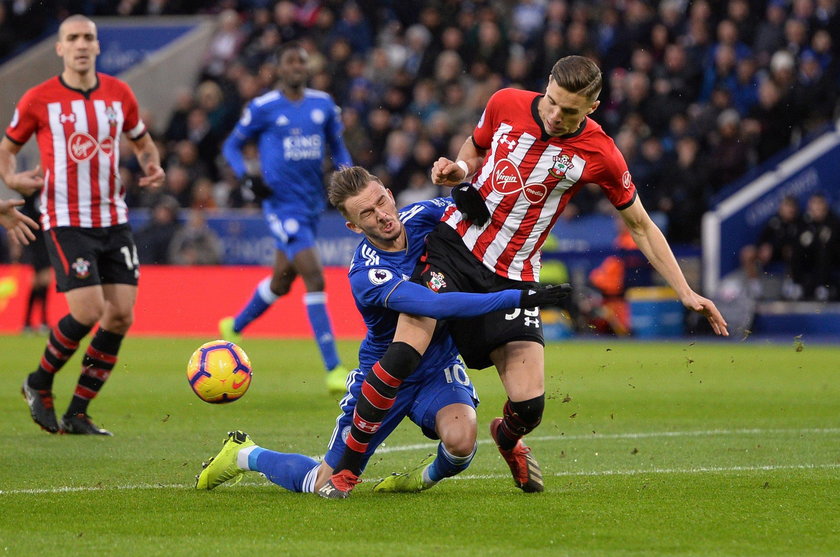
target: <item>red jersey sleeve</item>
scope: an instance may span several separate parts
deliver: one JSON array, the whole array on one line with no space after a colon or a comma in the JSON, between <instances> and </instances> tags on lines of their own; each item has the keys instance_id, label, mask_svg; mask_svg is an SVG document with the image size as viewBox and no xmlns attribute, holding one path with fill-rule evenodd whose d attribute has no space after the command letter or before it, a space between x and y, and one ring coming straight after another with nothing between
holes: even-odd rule
<instances>
[{"instance_id":1,"label":"red jersey sleeve","mask_svg":"<svg viewBox=\"0 0 840 557\"><path fill-rule=\"evenodd\" d=\"M625 160L623 156L611 139L607 138L603 151L602 166L594 180L602 189L611 203L619 210L629 207L635 200L637 193Z\"/></svg>"},{"instance_id":2,"label":"red jersey sleeve","mask_svg":"<svg viewBox=\"0 0 840 557\"><path fill-rule=\"evenodd\" d=\"M485 150L489 150L492 144L493 135L497 127L499 108L504 105L504 99L510 89L502 89L491 96L486 107L473 132L473 141L477 147Z\"/></svg>"},{"instance_id":3,"label":"red jersey sleeve","mask_svg":"<svg viewBox=\"0 0 840 557\"><path fill-rule=\"evenodd\" d=\"M125 117L123 130L130 139L135 140L143 136L147 131L145 125L140 117L140 111L138 102L133 92L129 86L121 81L117 81L122 92L124 106L123 107Z\"/></svg>"},{"instance_id":4,"label":"red jersey sleeve","mask_svg":"<svg viewBox=\"0 0 840 557\"><path fill-rule=\"evenodd\" d=\"M10 123L6 130L5 135L12 141L20 145L24 145L36 131L38 126L38 104L37 97L31 89L22 96L15 109Z\"/></svg>"}]
</instances>

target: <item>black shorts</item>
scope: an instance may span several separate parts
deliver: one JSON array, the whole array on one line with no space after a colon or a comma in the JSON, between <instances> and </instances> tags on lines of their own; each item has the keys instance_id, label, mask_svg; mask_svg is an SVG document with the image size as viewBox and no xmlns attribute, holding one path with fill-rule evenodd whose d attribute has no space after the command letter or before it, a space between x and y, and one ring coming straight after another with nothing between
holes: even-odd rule
<instances>
[{"instance_id":1,"label":"black shorts","mask_svg":"<svg viewBox=\"0 0 840 557\"><path fill-rule=\"evenodd\" d=\"M35 234L35 240L31 241L26 247L25 252L25 261L31 264L36 273L51 266L48 250L47 249L43 231L39 229L32 232Z\"/></svg>"},{"instance_id":2,"label":"black shorts","mask_svg":"<svg viewBox=\"0 0 840 557\"><path fill-rule=\"evenodd\" d=\"M445 223L441 223L427 238L427 251L415 269L411 280L439 292L493 292L512 288L521 289L534 283L516 281L499 276L484 266L466 247L455 231ZM528 340L544 345L543 331L538 308L518 309L494 311L479 317L461 320L449 320L448 325L454 341L467 366L473 369L482 369L493 365L489 356L491 351L510 342L518 340Z\"/></svg>"},{"instance_id":3,"label":"black shorts","mask_svg":"<svg viewBox=\"0 0 840 557\"><path fill-rule=\"evenodd\" d=\"M50 260L55 271L58 292L64 292L78 288L103 284L121 284L138 285L139 267L137 252L129 224L102 228L61 227L48 229L45 234Z\"/></svg>"}]
</instances>

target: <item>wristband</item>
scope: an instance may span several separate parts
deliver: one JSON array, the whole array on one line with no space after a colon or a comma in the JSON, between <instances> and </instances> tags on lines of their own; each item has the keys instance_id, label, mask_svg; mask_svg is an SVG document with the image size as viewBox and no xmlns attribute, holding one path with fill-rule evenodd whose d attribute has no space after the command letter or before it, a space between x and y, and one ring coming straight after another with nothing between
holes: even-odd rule
<instances>
[{"instance_id":1,"label":"wristband","mask_svg":"<svg viewBox=\"0 0 840 557\"><path fill-rule=\"evenodd\" d=\"M457 166L464 170L465 174L464 179L464 181L466 181L470 174L468 165L467 164L464 160L459 160L455 162Z\"/></svg>"}]
</instances>

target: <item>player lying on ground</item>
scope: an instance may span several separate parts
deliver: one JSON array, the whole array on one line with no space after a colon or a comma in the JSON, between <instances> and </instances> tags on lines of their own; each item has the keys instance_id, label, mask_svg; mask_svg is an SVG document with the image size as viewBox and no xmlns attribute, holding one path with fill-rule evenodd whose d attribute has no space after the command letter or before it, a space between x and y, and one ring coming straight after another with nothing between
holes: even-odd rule
<instances>
[{"instance_id":1,"label":"player lying on ground","mask_svg":"<svg viewBox=\"0 0 840 557\"><path fill-rule=\"evenodd\" d=\"M257 447L244 432L231 432L218 455L209 462L197 478L197 489L211 489L250 470L261 472L273 482L292 491L315 492L326 483L345 447L344 440L351 424L366 428L357 416L356 405L366 375L369 371L382 383L392 381L377 363L391 342L400 312L446 319L456 316L471 316L498 309L557 304L568 290L567 286L525 290L508 290L487 294L437 294L407 280L424 249L425 238L451 204L447 199L436 199L410 205L398 214L392 193L374 176L356 166L335 173L329 191L330 201L346 217L348 228L365 236L355 252L349 274L352 294L369 330L359 349L359 368L350 373L347 384L348 392L340 402L341 412L322 463L303 455L276 452ZM447 330L441 326L434 335L421 360L418 355L417 372L401 386L387 419L374 431L363 460L363 468L376 448L407 415L427 436L441 441L436 456L428 458L409 474L387 478L375 487L375 491L420 491L465 469L475 453L477 396Z\"/></svg>"}]
</instances>

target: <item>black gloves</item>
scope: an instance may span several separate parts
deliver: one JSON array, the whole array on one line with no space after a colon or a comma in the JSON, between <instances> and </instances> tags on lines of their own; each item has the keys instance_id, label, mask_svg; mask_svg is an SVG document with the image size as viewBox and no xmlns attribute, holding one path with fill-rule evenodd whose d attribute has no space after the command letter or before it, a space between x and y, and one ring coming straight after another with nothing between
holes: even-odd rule
<instances>
[{"instance_id":1,"label":"black gloves","mask_svg":"<svg viewBox=\"0 0 840 557\"><path fill-rule=\"evenodd\" d=\"M267 185L266 185L261 176L257 175L245 175L240 182L243 187L251 191L257 202L261 202L273 194L273 190Z\"/></svg>"},{"instance_id":2,"label":"black gloves","mask_svg":"<svg viewBox=\"0 0 840 557\"><path fill-rule=\"evenodd\" d=\"M469 183L463 183L458 186L453 188L451 194L459 211L463 214L464 218L470 221L477 226L482 226L488 221L490 214L480 193Z\"/></svg>"},{"instance_id":3,"label":"black gloves","mask_svg":"<svg viewBox=\"0 0 840 557\"><path fill-rule=\"evenodd\" d=\"M559 304L562 299L568 296L572 289L571 285L567 283L557 285L543 285L531 287L522 291L521 296L520 307L527 308L538 306L550 306Z\"/></svg>"}]
</instances>

